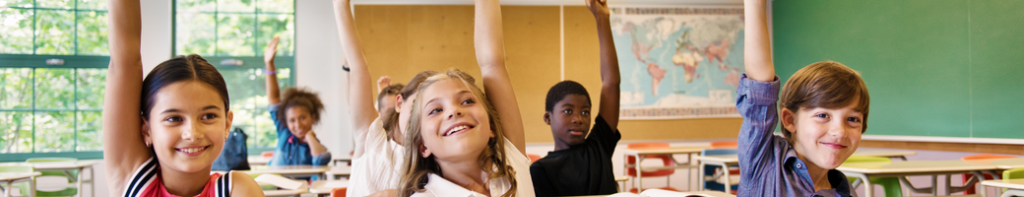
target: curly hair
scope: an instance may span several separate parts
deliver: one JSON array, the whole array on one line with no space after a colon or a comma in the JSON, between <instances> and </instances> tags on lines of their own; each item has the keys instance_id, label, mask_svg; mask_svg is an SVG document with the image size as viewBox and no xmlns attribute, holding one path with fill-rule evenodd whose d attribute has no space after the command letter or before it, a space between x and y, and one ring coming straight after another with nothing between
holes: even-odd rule
<instances>
[{"instance_id":1,"label":"curly hair","mask_svg":"<svg viewBox=\"0 0 1024 197\"><path fill-rule=\"evenodd\" d=\"M304 88L289 87L283 92L281 102L277 107L278 112L283 112L293 107L303 107L307 109L311 115L315 123L319 123L324 106L317 94ZM282 122L286 122L286 113L277 113L277 119Z\"/></svg>"}]
</instances>

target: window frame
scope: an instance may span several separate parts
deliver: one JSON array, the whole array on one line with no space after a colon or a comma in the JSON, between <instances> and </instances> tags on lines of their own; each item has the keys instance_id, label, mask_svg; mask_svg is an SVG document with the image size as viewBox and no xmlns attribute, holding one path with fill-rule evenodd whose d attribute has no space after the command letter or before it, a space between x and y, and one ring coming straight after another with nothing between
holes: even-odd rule
<instances>
[{"instance_id":1,"label":"window frame","mask_svg":"<svg viewBox=\"0 0 1024 197\"><path fill-rule=\"evenodd\" d=\"M215 46L214 55L203 55L203 58L219 70L230 69L264 69L263 55L259 52L263 50L256 50L259 42L255 39L259 39L259 20L256 20L256 24L253 25L253 39L255 53L254 56L222 56L217 54L216 43ZM285 83L294 86L296 81L296 73L295 54L298 54L298 44L294 42L291 56L283 56L279 53L275 59L275 68L279 70L285 68L290 69L289 78ZM293 35L297 35L293 40L297 40L298 24L298 18L295 9L299 0L292 0L293 9L291 13L279 12L260 12L258 4L259 0L253 0L254 8L253 12L222 12L218 10L203 12L213 12L215 21L220 13L230 13L234 14L243 13L254 13L254 18L258 19L261 14L290 14L295 24ZM177 56L177 38L178 0L172 0L171 23L171 56ZM263 147L247 143L247 153L251 156L259 155L265 151L274 151L276 144ZM254 106L253 111L263 111L260 106ZM217 43L220 39L218 34L215 33L215 38L213 42ZM232 61L234 65L227 65L225 61ZM215 32L220 23L215 22ZM281 86L281 90L291 86ZM236 125L232 125L232 130L236 128ZM250 134L249 138L256 137ZM236 123L239 117L235 117ZM256 132L255 130L245 132ZM258 114L253 115L258 117Z\"/></svg>"},{"instance_id":2,"label":"window frame","mask_svg":"<svg viewBox=\"0 0 1024 197\"><path fill-rule=\"evenodd\" d=\"M79 112L102 111L102 108L79 108L77 103L78 95L78 69L98 68L103 69L109 68L109 55L80 55L78 38L79 16L81 12L95 12L108 13L108 10L94 9L78 9L79 0L74 0L72 8L39 7L38 1L34 0L32 7L11 6L3 5L1 9L22 10L31 10L32 16L32 53L0 53L0 68L28 68L32 70L32 107L25 109L0 109L0 112L30 112L32 116L31 152L25 153L0 153L0 162L17 162L24 161L30 158L47 157L63 157L83 159L102 159L102 150L84 151L78 151L78 138L79 134L78 123ZM73 16L72 37L72 54L68 55L50 54L39 54L39 43L36 42L38 37L37 26L39 19L39 10L62 11L71 12ZM72 150L64 152L36 152L37 143L36 136L37 125L35 121L37 113L50 111L69 112L74 113L73 118L74 143ZM37 75L35 71L40 68L71 69L73 74L73 99L76 103L73 108L55 109L41 109L35 106L37 98L36 85ZM49 60L60 60L60 63L49 64Z\"/></svg>"}]
</instances>

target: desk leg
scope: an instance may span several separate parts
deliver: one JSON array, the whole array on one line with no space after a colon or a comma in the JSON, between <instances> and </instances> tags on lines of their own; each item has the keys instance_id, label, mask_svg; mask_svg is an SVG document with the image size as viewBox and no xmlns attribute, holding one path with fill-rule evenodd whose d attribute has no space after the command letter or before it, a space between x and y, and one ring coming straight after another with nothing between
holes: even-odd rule
<instances>
[{"instance_id":1,"label":"desk leg","mask_svg":"<svg viewBox=\"0 0 1024 197\"><path fill-rule=\"evenodd\" d=\"M706 182L705 178L707 177L703 176L706 174L705 169L705 168L707 165L707 163L703 161L699 161L698 178L698 190L696 191L704 191L706 187L705 182Z\"/></svg>"},{"instance_id":2,"label":"desk leg","mask_svg":"<svg viewBox=\"0 0 1024 197\"><path fill-rule=\"evenodd\" d=\"M95 197L95 180L94 173L95 175L94 168L91 166L88 167L90 176L89 182L90 184L90 197ZM81 170L80 173L82 173Z\"/></svg>"},{"instance_id":3,"label":"desk leg","mask_svg":"<svg viewBox=\"0 0 1024 197\"><path fill-rule=\"evenodd\" d=\"M80 197L83 196L82 193L83 188L84 190L83 183L83 177L82 172L83 174L83 168L79 168L77 169L78 173L76 177L77 181L76 182L77 195Z\"/></svg>"},{"instance_id":4,"label":"desk leg","mask_svg":"<svg viewBox=\"0 0 1024 197\"><path fill-rule=\"evenodd\" d=\"M937 175L932 175L931 191L931 195L933 196L937 196L938 192L937 191L938 186L937 185Z\"/></svg>"},{"instance_id":5,"label":"desk leg","mask_svg":"<svg viewBox=\"0 0 1024 197\"><path fill-rule=\"evenodd\" d=\"M643 191L642 188L642 178L641 163L645 156L643 155L638 154L637 159L635 165L637 181L638 182L637 189L638 190L637 193L641 193Z\"/></svg>"},{"instance_id":6,"label":"desk leg","mask_svg":"<svg viewBox=\"0 0 1024 197\"><path fill-rule=\"evenodd\" d=\"M863 180L863 184L865 189L865 195L866 197L870 197L874 196L873 186L868 176L863 174L859 174L858 176Z\"/></svg>"},{"instance_id":7,"label":"desk leg","mask_svg":"<svg viewBox=\"0 0 1024 197\"><path fill-rule=\"evenodd\" d=\"M725 188L725 193L727 193L731 194L731 182L730 175L731 177L729 166L723 163L722 168L723 172L724 170L725 179L724 190Z\"/></svg>"},{"instance_id":8,"label":"desk leg","mask_svg":"<svg viewBox=\"0 0 1024 197\"><path fill-rule=\"evenodd\" d=\"M7 180L5 185L7 186L4 188L3 189L4 193L4 197L11 197L11 190L13 190L13 181L9 180Z\"/></svg>"},{"instance_id":9,"label":"desk leg","mask_svg":"<svg viewBox=\"0 0 1024 197\"><path fill-rule=\"evenodd\" d=\"M36 182L35 177L31 177L28 182L29 182L29 191L27 191L29 197L35 197L37 188L36 187Z\"/></svg>"},{"instance_id":10,"label":"desk leg","mask_svg":"<svg viewBox=\"0 0 1024 197\"><path fill-rule=\"evenodd\" d=\"M692 167L691 169L692 163L692 153L687 153L687 163L686 161L687 169L687 191L693 191L691 187L691 181L693 180L692 175Z\"/></svg>"},{"instance_id":11,"label":"desk leg","mask_svg":"<svg viewBox=\"0 0 1024 197\"><path fill-rule=\"evenodd\" d=\"M949 196L951 192L952 187L950 182L951 180L951 176L950 174L946 174L945 177L945 190L943 193L944 196Z\"/></svg>"}]
</instances>

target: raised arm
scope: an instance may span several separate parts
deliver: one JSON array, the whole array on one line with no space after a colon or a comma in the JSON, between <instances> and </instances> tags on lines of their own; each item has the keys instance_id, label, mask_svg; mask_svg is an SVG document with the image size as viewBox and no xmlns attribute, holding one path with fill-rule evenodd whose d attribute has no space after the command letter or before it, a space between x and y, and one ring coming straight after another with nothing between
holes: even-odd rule
<instances>
[{"instance_id":1,"label":"raised arm","mask_svg":"<svg viewBox=\"0 0 1024 197\"><path fill-rule=\"evenodd\" d=\"M748 78L763 82L769 82L774 81L775 73L771 55L771 45L768 30L766 16L766 0L745 0L744 4L745 30L744 40L745 38L744 57L745 67Z\"/></svg>"},{"instance_id":2,"label":"raised arm","mask_svg":"<svg viewBox=\"0 0 1024 197\"><path fill-rule=\"evenodd\" d=\"M598 114L605 120L610 127L615 129L618 133L617 124L619 119L620 81L620 75L617 56L613 40L610 23L610 12L606 0L587 0L586 2L588 7L594 15L597 24L598 36L600 43L601 67L601 72L602 86L599 105L600 107Z\"/></svg>"},{"instance_id":3,"label":"raised arm","mask_svg":"<svg viewBox=\"0 0 1024 197\"><path fill-rule=\"evenodd\" d=\"M141 38L140 5L139 0L109 0L109 26L108 43L110 50L110 63L108 67L102 118L103 133L101 138L106 142L117 142L103 144L103 154L108 188L111 193L121 193L124 189L125 184L134 169L151 156L142 136L142 118L140 114L141 108L142 71L140 47Z\"/></svg>"},{"instance_id":4,"label":"raised arm","mask_svg":"<svg viewBox=\"0 0 1024 197\"><path fill-rule=\"evenodd\" d=\"M525 155L525 136L523 128L523 123L514 91L507 71L505 67L505 60L501 14L498 0L476 0L475 11L474 38L476 57L481 70L484 88L490 101L495 107L499 115L505 137L514 144L521 153Z\"/></svg>"},{"instance_id":5,"label":"raised arm","mask_svg":"<svg viewBox=\"0 0 1024 197\"><path fill-rule=\"evenodd\" d=\"M274 62L277 50L276 49L279 42L279 37L274 37L270 42L265 50L264 58L265 66L264 70L266 75L266 90L268 101L270 105L275 105L281 102L280 99L280 92L276 72L276 68Z\"/></svg>"},{"instance_id":6,"label":"raised arm","mask_svg":"<svg viewBox=\"0 0 1024 197\"><path fill-rule=\"evenodd\" d=\"M355 26L349 4L349 0L333 0L339 36L344 55L350 69L349 74L348 102L350 109L350 116L356 144L352 158L359 158L365 149L362 144L367 135L370 126L375 118L379 116L374 107L371 89L372 81Z\"/></svg>"}]
</instances>

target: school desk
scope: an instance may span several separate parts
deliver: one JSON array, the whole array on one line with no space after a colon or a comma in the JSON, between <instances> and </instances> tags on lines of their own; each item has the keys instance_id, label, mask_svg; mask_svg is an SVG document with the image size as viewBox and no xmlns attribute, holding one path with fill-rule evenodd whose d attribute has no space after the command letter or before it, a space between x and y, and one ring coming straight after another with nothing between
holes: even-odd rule
<instances>
[{"instance_id":1,"label":"school desk","mask_svg":"<svg viewBox=\"0 0 1024 197\"><path fill-rule=\"evenodd\" d=\"M948 196L950 193L957 192L951 190L963 190L963 187L955 188L950 185L950 176L955 174L970 173L980 177L981 173L985 171L997 170L998 166L989 164L981 164L969 163L958 160L921 160L917 161L872 162L844 163L836 169L841 171L849 177L856 177L864 180L864 185L868 186L872 185L869 178L878 177L898 177L903 184L913 191L918 193L929 192L933 195L938 194L937 175L946 175L945 188L944 195ZM923 188L914 188L905 177L916 175L932 175L932 181L931 187ZM865 194L869 197L873 196L873 187L865 187ZM972 179L964 185L972 185L978 180Z\"/></svg>"},{"instance_id":2,"label":"school desk","mask_svg":"<svg viewBox=\"0 0 1024 197\"><path fill-rule=\"evenodd\" d=\"M255 156L249 156L247 159L248 162L250 166L259 165L267 165L271 158L272 157L266 157L258 155L253 155Z\"/></svg>"},{"instance_id":3,"label":"school desk","mask_svg":"<svg viewBox=\"0 0 1024 197\"><path fill-rule=\"evenodd\" d=\"M333 189L338 188L346 188L349 184L349 180L329 180L327 181L315 181L310 185L309 193L313 194L317 196L329 196Z\"/></svg>"},{"instance_id":4,"label":"school desk","mask_svg":"<svg viewBox=\"0 0 1024 197\"><path fill-rule=\"evenodd\" d=\"M339 166L339 163L345 163L353 161L350 155L344 155L342 156L333 156L331 160L333 162L331 162L333 166Z\"/></svg>"},{"instance_id":5,"label":"school desk","mask_svg":"<svg viewBox=\"0 0 1024 197\"><path fill-rule=\"evenodd\" d=\"M624 158L625 162L630 155L637 158L634 165L624 165L624 172L630 167L635 168L637 175L635 180L637 188L642 188L642 170L682 169L686 169L688 182L691 180L691 173L689 169L698 166L696 165L692 165L691 160L693 154L700 155L701 151L708 148L707 146L675 146L677 147L659 148L640 148L632 149L628 148L623 150ZM642 167L641 163L647 155L661 155L664 154L672 155L677 154L687 154L687 163L674 162L676 166L650 167ZM687 183L687 190L690 190L690 184Z\"/></svg>"},{"instance_id":6,"label":"school desk","mask_svg":"<svg viewBox=\"0 0 1024 197\"><path fill-rule=\"evenodd\" d=\"M712 156L697 156L696 158L700 163L698 181L699 186L698 191L703 191L705 187L705 183L704 168L707 166L712 166L725 167L739 165L738 155L714 155ZM906 161L905 155L916 155L917 153L913 151L893 151L871 150L858 150L852 155L861 156L872 156L894 158L900 158ZM734 184L730 177L730 172L726 170L724 176L724 181L727 183ZM724 192L729 193L731 192L731 187L726 187Z\"/></svg>"},{"instance_id":7,"label":"school desk","mask_svg":"<svg viewBox=\"0 0 1024 197\"><path fill-rule=\"evenodd\" d=\"M41 162L37 163L17 162L8 162L0 164L1 165L17 165L32 166L37 171L64 171L66 176L70 179L76 179L75 185L79 190L81 192L84 183L88 183L91 187L90 192L91 192L90 196L95 196L95 185L94 181L95 179L93 166L100 162L97 160L78 160L80 161L66 162ZM85 169L88 169L89 179L85 180L83 174ZM71 171L75 170L78 171L77 176L72 176ZM82 197L82 194L77 195Z\"/></svg>"},{"instance_id":8,"label":"school desk","mask_svg":"<svg viewBox=\"0 0 1024 197\"><path fill-rule=\"evenodd\" d=\"M250 174L276 174L287 177L308 177L316 175L322 180L326 179L325 172L329 171L332 168L329 166L323 166L301 165L290 165L286 166L252 166L251 170L238 171Z\"/></svg>"},{"instance_id":9,"label":"school desk","mask_svg":"<svg viewBox=\"0 0 1024 197\"><path fill-rule=\"evenodd\" d=\"M31 178L42 175L40 172L15 172L13 173L0 173L0 183L4 183L0 188L4 193L4 197L11 197L12 195L11 193L14 188L12 187L14 182L26 181L29 185L29 197L34 197L36 188L35 183Z\"/></svg>"},{"instance_id":10,"label":"school desk","mask_svg":"<svg viewBox=\"0 0 1024 197\"><path fill-rule=\"evenodd\" d=\"M1024 196L1024 179L1005 179L1003 180L990 180L982 181L981 183L983 186L1000 188L1003 189L1009 189L1001 195L1006 197L1013 196Z\"/></svg>"},{"instance_id":11,"label":"school desk","mask_svg":"<svg viewBox=\"0 0 1024 197\"><path fill-rule=\"evenodd\" d=\"M340 167L334 166L336 167L333 167L329 170L325 172L326 178L328 180L339 180L342 178L349 177L351 174L351 168L347 167Z\"/></svg>"}]
</instances>

